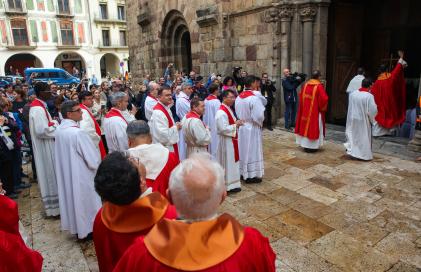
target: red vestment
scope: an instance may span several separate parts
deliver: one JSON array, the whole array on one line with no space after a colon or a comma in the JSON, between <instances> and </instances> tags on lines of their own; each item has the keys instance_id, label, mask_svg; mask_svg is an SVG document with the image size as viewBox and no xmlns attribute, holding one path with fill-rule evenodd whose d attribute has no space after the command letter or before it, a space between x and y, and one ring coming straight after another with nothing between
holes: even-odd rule
<instances>
[{"instance_id":1,"label":"red vestment","mask_svg":"<svg viewBox=\"0 0 421 272\"><path fill-rule=\"evenodd\" d=\"M166 192L168 188L169 181L170 175L173 169L179 164L179 160L177 155L173 152L169 152L167 162L164 167L161 171L159 175L153 180L154 179L146 179L146 183L148 187L151 187L153 192L158 192L162 194L163 196L167 197L167 193Z\"/></svg>"},{"instance_id":2,"label":"red vestment","mask_svg":"<svg viewBox=\"0 0 421 272\"><path fill-rule=\"evenodd\" d=\"M168 201L164 197L158 193L152 193L152 194L142 197L130 204L120 206L107 202L104 203L103 208L99 210L94 222L93 237L99 268L101 272L108 271L112 271L120 258L129 246L133 243L136 238L146 235L155 224L157 222L163 218L176 219L176 212L174 206L169 205Z\"/></svg>"},{"instance_id":3,"label":"red vestment","mask_svg":"<svg viewBox=\"0 0 421 272\"><path fill-rule=\"evenodd\" d=\"M37 252L32 250L26 246L19 232L19 219L17 203L5 196L0 195L0 209L1 213L0 220L0 271L14 271L18 272L31 271L41 271L42 267L43 257Z\"/></svg>"},{"instance_id":4,"label":"red vestment","mask_svg":"<svg viewBox=\"0 0 421 272\"><path fill-rule=\"evenodd\" d=\"M221 272L225 271L258 272L274 272L276 255L270 246L268 239L261 235L256 229L242 226L233 218L226 213L213 220L190 223L173 220L162 220L144 237L138 238L135 242L126 252L120 260L114 271L135 271L162 272L185 271Z\"/></svg>"},{"instance_id":5,"label":"red vestment","mask_svg":"<svg viewBox=\"0 0 421 272\"><path fill-rule=\"evenodd\" d=\"M325 133L325 113L327 110L328 101L328 97L326 92L322 83L318 80L312 79L305 83L299 95L300 100L296 122L295 133L303 137L306 137L311 140L317 140L320 134L319 125L319 114L322 114L323 129Z\"/></svg>"},{"instance_id":6,"label":"red vestment","mask_svg":"<svg viewBox=\"0 0 421 272\"><path fill-rule=\"evenodd\" d=\"M404 77L403 66L399 62L391 73L382 73L375 82L371 88L371 92L373 95L377 106L378 112L375 118L380 126L389 129L401 124L405 121L406 115L406 85Z\"/></svg>"}]
</instances>

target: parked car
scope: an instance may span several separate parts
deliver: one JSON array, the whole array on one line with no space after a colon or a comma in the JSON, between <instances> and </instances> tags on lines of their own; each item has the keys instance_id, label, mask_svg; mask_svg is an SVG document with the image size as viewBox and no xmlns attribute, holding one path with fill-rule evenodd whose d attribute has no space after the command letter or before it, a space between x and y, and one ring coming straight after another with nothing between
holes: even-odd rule
<instances>
[{"instance_id":1,"label":"parked car","mask_svg":"<svg viewBox=\"0 0 421 272\"><path fill-rule=\"evenodd\" d=\"M39 81L51 83L54 83L59 86L68 86L71 88L76 87L80 83L80 79L71 75L66 71L60 68L28 68L24 70L24 75L27 82L31 84L34 81ZM31 76L34 72L34 78L30 79Z\"/></svg>"}]
</instances>

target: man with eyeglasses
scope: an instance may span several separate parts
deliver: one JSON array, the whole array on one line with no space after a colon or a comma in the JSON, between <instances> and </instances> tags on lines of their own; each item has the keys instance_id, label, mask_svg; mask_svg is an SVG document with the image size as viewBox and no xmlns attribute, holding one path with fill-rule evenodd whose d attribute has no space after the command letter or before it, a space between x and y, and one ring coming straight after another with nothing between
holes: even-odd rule
<instances>
[{"instance_id":1,"label":"man with eyeglasses","mask_svg":"<svg viewBox=\"0 0 421 272\"><path fill-rule=\"evenodd\" d=\"M54 142L55 132L58 125L58 122L52 118L48 110L46 101L52 97L52 93L48 84L44 82L36 82L34 88L36 98L31 104L29 115L29 122L30 134L32 138L33 152L37 173L38 183L40 188L41 196L45 211L47 216L55 216L59 215L59 206L57 186L54 164Z\"/></svg>"},{"instance_id":2,"label":"man with eyeglasses","mask_svg":"<svg viewBox=\"0 0 421 272\"><path fill-rule=\"evenodd\" d=\"M77 235L79 239L85 239L93 230L93 224L96 214L102 205L101 200L94 187L94 180L97 168L102 160L96 146L86 132L79 127L79 123L82 119L82 109L78 102L74 101L66 101L61 106L61 113L64 119L56 130L55 139L55 165L60 207L61 229Z\"/></svg>"}]
</instances>

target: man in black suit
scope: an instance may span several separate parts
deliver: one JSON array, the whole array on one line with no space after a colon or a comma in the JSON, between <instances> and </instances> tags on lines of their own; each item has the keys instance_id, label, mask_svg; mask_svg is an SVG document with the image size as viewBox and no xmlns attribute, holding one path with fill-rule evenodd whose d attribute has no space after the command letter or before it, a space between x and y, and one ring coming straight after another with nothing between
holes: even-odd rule
<instances>
[{"instance_id":1,"label":"man in black suit","mask_svg":"<svg viewBox=\"0 0 421 272\"><path fill-rule=\"evenodd\" d=\"M263 96L267 99L267 102L265 112L265 119L264 123L265 123L267 128L272 131L272 109L274 102L275 98L274 97L274 92L276 92L276 89L272 81L269 80L267 72L262 74L261 87L261 92Z\"/></svg>"}]
</instances>

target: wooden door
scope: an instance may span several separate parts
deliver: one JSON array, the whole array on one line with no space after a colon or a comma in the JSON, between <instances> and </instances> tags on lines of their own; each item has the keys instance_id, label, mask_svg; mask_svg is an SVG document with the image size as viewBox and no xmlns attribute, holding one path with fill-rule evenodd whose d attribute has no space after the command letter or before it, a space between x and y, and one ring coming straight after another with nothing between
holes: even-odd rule
<instances>
[{"instance_id":1,"label":"wooden door","mask_svg":"<svg viewBox=\"0 0 421 272\"><path fill-rule=\"evenodd\" d=\"M357 68L360 67L363 33L364 4L358 3L343 3L339 1L332 3L329 14L329 33L328 56L327 89L329 96L329 103L328 120L333 123L345 125L347 112L348 98L346 93L346 89L350 80L356 75Z\"/></svg>"}]
</instances>

